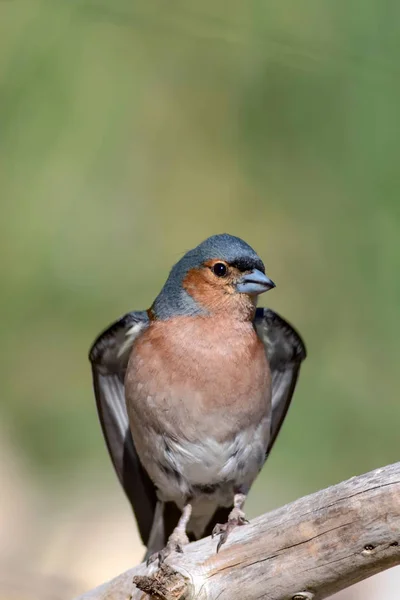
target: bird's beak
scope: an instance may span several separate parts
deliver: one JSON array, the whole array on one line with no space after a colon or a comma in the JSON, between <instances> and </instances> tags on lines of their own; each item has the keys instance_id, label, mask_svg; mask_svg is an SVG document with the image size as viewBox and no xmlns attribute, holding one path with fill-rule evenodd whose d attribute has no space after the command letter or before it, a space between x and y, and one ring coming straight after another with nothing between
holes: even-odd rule
<instances>
[{"instance_id":1,"label":"bird's beak","mask_svg":"<svg viewBox=\"0 0 400 600\"><path fill-rule=\"evenodd\" d=\"M244 293L250 295L258 295L276 287L273 281L268 278L264 273L257 269L253 269L252 271L243 275L236 284L236 288L239 293Z\"/></svg>"}]
</instances>

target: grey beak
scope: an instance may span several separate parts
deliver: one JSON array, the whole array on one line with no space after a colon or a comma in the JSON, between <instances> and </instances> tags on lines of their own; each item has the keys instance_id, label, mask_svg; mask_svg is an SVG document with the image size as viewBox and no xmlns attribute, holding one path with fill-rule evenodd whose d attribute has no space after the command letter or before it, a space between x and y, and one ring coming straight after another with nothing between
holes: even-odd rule
<instances>
[{"instance_id":1,"label":"grey beak","mask_svg":"<svg viewBox=\"0 0 400 600\"><path fill-rule=\"evenodd\" d=\"M274 282L258 269L253 269L252 271L243 275L236 285L236 288L239 293L244 293L250 295L257 295L265 292L275 287Z\"/></svg>"}]
</instances>

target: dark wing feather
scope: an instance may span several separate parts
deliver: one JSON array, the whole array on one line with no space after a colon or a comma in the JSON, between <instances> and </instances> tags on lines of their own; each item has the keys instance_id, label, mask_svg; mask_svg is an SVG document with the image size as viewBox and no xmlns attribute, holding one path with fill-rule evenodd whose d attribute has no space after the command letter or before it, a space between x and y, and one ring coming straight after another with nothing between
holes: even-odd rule
<instances>
[{"instance_id":1,"label":"dark wing feather","mask_svg":"<svg viewBox=\"0 0 400 600\"><path fill-rule=\"evenodd\" d=\"M92 365L93 380L98 412L102 429L109 453L120 482L133 508L142 540L147 545L153 523L157 500L154 486L140 462L131 436L125 400L124 385L124 379L130 352L134 340L148 325L148 318L146 312L131 312L124 316L101 334L94 343L88 355Z\"/></svg>"},{"instance_id":2,"label":"dark wing feather","mask_svg":"<svg viewBox=\"0 0 400 600\"><path fill-rule=\"evenodd\" d=\"M266 349L272 376L272 411L271 436L267 451L268 456L277 437L289 408L299 374L301 363L306 357L306 349L302 339L289 323L272 310L265 308L258 308L256 312L255 323L256 330Z\"/></svg>"}]
</instances>

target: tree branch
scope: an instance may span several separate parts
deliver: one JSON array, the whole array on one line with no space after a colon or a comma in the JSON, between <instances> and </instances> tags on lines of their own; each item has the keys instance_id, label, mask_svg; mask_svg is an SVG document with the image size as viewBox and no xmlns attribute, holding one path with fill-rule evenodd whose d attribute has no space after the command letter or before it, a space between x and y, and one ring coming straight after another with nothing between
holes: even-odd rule
<instances>
[{"instance_id":1,"label":"tree branch","mask_svg":"<svg viewBox=\"0 0 400 600\"><path fill-rule=\"evenodd\" d=\"M400 563L400 462L346 481L298 500L253 520L250 524L233 530L219 554L215 553L217 541L209 538L192 543L184 549L184 555L173 555L167 559L168 566L161 569L141 565L81 596L76 600L144 600L150 598L161 600L282 600L319 600L328 596L370 576Z\"/></svg>"}]
</instances>

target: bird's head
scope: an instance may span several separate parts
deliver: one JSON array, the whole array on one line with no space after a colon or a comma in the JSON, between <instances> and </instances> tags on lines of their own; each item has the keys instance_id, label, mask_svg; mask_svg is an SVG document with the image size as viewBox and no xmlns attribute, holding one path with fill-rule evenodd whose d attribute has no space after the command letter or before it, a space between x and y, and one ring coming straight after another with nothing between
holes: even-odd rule
<instances>
[{"instance_id":1,"label":"bird's head","mask_svg":"<svg viewBox=\"0 0 400 600\"><path fill-rule=\"evenodd\" d=\"M212 315L224 312L241 319L253 319L258 295L276 286L265 274L265 268L263 262L254 250L240 238L227 234L213 235L184 255L178 263L174 265L164 286L149 312L151 317L157 319L167 319L177 316Z\"/></svg>"}]
</instances>

